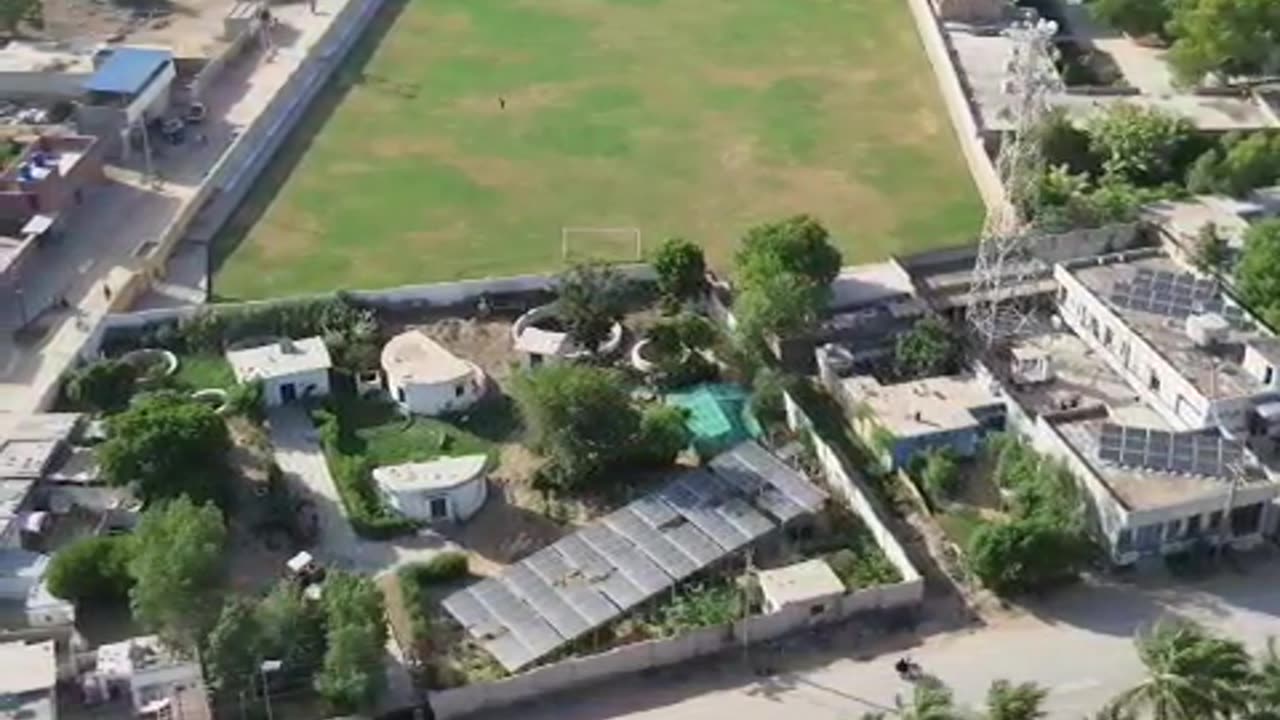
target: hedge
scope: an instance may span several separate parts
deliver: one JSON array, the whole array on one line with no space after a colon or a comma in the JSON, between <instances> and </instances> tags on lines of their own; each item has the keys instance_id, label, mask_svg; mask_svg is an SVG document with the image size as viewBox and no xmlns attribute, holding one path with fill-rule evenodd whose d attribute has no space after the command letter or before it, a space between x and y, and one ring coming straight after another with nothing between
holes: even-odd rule
<instances>
[{"instance_id":1,"label":"hedge","mask_svg":"<svg viewBox=\"0 0 1280 720\"><path fill-rule=\"evenodd\" d=\"M343 451L343 436L346 431L338 414L326 410L315 413L323 449L332 475L349 520L357 534L368 539L384 540L416 532L419 523L386 507L375 489L372 478L372 464L367 457L359 454L350 454Z\"/></svg>"}]
</instances>

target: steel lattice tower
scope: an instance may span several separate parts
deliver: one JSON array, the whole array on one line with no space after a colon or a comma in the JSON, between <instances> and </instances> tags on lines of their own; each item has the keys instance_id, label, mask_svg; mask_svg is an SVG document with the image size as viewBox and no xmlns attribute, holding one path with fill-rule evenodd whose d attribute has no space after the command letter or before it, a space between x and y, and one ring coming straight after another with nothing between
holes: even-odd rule
<instances>
[{"instance_id":1,"label":"steel lattice tower","mask_svg":"<svg viewBox=\"0 0 1280 720\"><path fill-rule=\"evenodd\" d=\"M1017 335L1029 320L1027 306L1014 297L1014 291L1030 279L1037 266L1030 252L1030 226L1024 210L1033 203L1044 162L1033 131L1047 109L1047 97L1060 89L1060 80L1053 63L1055 24L1049 20L1034 23L1019 23L1005 32L1013 41L1013 52L1007 63L1004 90L1010 100L1003 112L1012 122L1012 130L1005 137L996 160L996 170L1005 193L999 205L989 210L985 220L971 282L971 299L967 319L981 344L987 347Z\"/></svg>"}]
</instances>

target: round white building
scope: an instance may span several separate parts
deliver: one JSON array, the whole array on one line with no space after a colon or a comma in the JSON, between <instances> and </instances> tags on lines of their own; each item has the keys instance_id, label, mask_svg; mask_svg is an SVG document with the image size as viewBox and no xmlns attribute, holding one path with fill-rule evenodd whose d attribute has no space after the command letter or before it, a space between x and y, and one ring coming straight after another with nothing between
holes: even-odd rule
<instances>
[{"instance_id":1,"label":"round white building","mask_svg":"<svg viewBox=\"0 0 1280 720\"><path fill-rule=\"evenodd\" d=\"M431 416L460 411L469 407L483 396L486 386L485 374L477 365L454 355L420 330L410 330L396 336L387 342L381 353L381 364L385 374L389 392L397 404L410 413Z\"/></svg>"}]
</instances>

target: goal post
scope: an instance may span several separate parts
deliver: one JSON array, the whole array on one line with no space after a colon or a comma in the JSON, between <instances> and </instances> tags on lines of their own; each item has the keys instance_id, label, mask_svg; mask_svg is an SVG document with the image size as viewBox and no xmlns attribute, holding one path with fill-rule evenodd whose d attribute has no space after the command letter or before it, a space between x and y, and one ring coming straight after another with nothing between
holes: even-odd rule
<instances>
[{"instance_id":1,"label":"goal post","mask_svg":"<svg viewBox=\"0 0 1280 720\"><path fill-rule=\"evenodd\" d=\"M562 228L561 247L561 260L566 264L579 261L592 260L606 262L638 262L642 260L644 251L641 229L634 227L602 227L566 226Z\"/></svg>"}]
</instances>

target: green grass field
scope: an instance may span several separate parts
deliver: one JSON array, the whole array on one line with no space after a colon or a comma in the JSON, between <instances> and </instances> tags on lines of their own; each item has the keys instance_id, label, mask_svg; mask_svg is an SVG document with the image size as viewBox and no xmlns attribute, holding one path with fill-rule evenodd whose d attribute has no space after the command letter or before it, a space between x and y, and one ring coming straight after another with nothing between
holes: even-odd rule
<instances>
[{"instance_id":1,"label":"green grass field","mask_svg":"<svg viewBox=\"0 0 1280 720\"><path fill-rule=\"evenodd\" d=\"M755 223L803 211L816 215L833 230L849 262L965 241L979 228L982 207L959 152L904 0L389 0L397 5L353 57L215 245L215 294L225 298L253 298L555 269L561 266L562 227L639 227L649 250L674 233L703 243L713 263L724 266L743 230ZM584 236L572 251L617 260L631 248L624 237L592 247Z\"/></svg>"}]
</instances>

